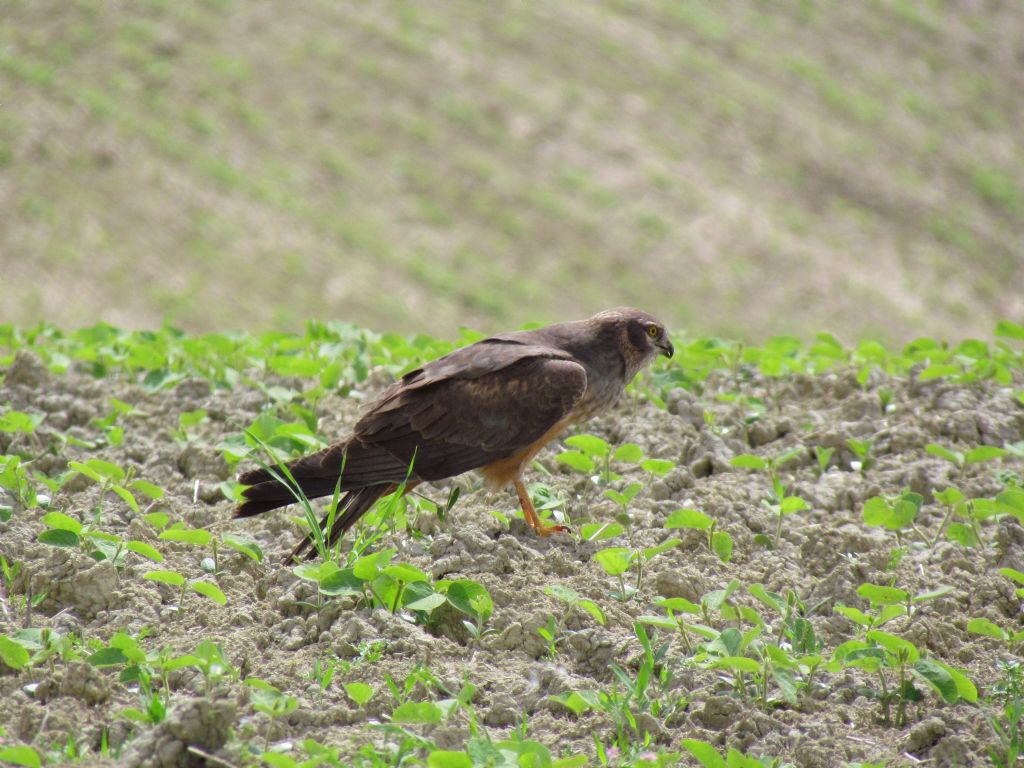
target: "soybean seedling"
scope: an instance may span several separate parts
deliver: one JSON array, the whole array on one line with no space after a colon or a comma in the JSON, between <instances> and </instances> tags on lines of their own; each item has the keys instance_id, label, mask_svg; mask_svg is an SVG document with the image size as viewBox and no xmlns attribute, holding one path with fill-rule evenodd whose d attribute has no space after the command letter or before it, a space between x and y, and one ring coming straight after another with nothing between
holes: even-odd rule
<instances>
[{"instance_id":1,"label":"soybean seedling","mask_svg":"<svg viewBox=\"0 0 1024 768\"><path fill-rule=\"evenodd\" d=\"M777 548L781 535L784 517L798 511L809 509L806 502L802 497L786 495L786 488L779 477L779 470L782 466L800 455L804 449L798 446L768 460L752 454L742 454L734 457L730 462L733 467L761 470L767 474L771 485L771 496L762 502L777 516L777 524L774 539L770 542L765 541L765 536L757 539L763 543L768 543L773 548Z\"/></svg>"}]
</instances>

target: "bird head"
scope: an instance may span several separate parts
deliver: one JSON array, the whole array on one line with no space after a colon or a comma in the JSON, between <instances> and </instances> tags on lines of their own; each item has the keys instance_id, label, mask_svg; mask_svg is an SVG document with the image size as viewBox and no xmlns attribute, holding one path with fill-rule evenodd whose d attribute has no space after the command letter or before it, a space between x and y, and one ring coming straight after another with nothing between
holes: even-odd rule
<instances>
[{"instance_id":1,"label":"bird head","mask_svg":"<svg viewBox=\"0 0 1024 768\"><path fill-rule=\"evenodd\" d=\"M628 369L635 372L650 362L660 354L670 358L674 353L674 348L662 323L652 315L641 310L625 307L621 307L597 313L592 319L599 323L613 328Z\"/></svg>"}]
</instances>

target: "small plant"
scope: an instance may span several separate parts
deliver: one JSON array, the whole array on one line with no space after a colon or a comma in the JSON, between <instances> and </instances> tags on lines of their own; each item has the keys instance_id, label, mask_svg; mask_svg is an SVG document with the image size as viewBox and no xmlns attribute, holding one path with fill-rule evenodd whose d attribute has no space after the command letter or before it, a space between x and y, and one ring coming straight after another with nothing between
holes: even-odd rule
<instances>
[{"instance_id":1,"label":"small plant","mask_svg":"<svg viewBox=\"0 0 1024 768\"><path fill-rule=\"evenodd\" d=\"M594 558L607 575L615 577L619 585L619 590L609 592L610 596L619 601L629 601L640 589L646 563L655 557L677 546L681 541L676 538L670 538L661 544L643 549L633 549L625 547L609 547L596 552ZM624 576L631 568L635 568L636 578L634 585L626 585Z\"/></svg>"},{"instance_id":2,"label":"small plant","mask_svg":"<svg viewBox=\"0 0 1024 768\"><path fill-rule=\"evenodd\" d=\"M853 438L848 438L846 444L855 457L850 463L850 468L854 471L858 471L863 474L874 465L875 459L872 453L874 445L873 440L860 440Z\"/></svg>"},{"instance_id":3,"label":"small plant","mask_svg":"<svg viewBox=\"0 0 1024 768\"><path fill-rule=\"evenodd\" d=\"M997 745L988 748L988 754L993 766L997 768L1015 768L1024 754L1024 665L1017 659L999 662L1002 678L992 687L990 695L986 701L985 715L997 741Z\"/></svg>"},{"instance_id":4,"label":"small plant","mask_svg":"<svg viewBox=\"0 0 1024 768\"><path fill-rule=\"evenodd\" d=\"M770 497L762 502L777 516L777 525L774 539L769 541L762 534L754 539L773 548L777 548L781 535L784 517L798 511L808 509L806 501L798 496L787 495L785 487L779 476L779 469L785 464L801 455L804 449L799 447L787 451L774 458L767 459L751 454L741 454L734 457L730 462L733 467L759 470L766 473L771 485Z\"/></svg>"},{"instance_id":5,"label":"small plant","mask_svg":"<svg viewBox=\"0 0 1024 768\"><path fill-rule=\"evenodd\" d=\"M816 463L816 473L819 477L827 471L836 448L828 448L820 446L816 446L812 449Z\"/></svg>"},{"instance_id":6,"label":"small plant","mask_svg":"<svg viewBox=\"0 0 1024 768\"><path fill-rule=\"evenodd\" d=\"M698 510L690 509L679 509L669 515L664 524L665 529L693 529L703 531L705 535L705 542L709 549L724 563L728 563L731 559L733 548L733 541L731 536L728 532L716 530L717 526L717 520Z\"/></svg>"},{"instance_id":7,"label":"small plant","mask_svg":"<svg viewBox=\"0 0 1024 768\"><path fill-rule=\"evenodd\" d=\"M267 715L269 719L265 736L264 746L265 750L269 748L273 724L275 720L295 710L298 706L298 701L295 697L286 695L274 686L261 679L250 677L244 681L253 691L252 698L253 707L256 711Z\"/></svg>"},{"instance_id":8,"label":"small plant","mask_svg":"<svg viewBox=\"0 0 1024 768\"><path fill-rule=\"evenodd\" d=\"M907 704L923 700L923 695L914 684L915 679L926 683L938 693L947 704L954 704L961 700L976 704L978 695L975 686L962 672L937 660L923 657L915 645L905 638L877 629L867 631L864 641L849 641L836 648L827 668L834 672L845 667L862 669L872 675L877 675L878 688L868 686L862 689L863 694L879 701L881 721L899 726L907 725Z\"/></svg>"}]
</instances>

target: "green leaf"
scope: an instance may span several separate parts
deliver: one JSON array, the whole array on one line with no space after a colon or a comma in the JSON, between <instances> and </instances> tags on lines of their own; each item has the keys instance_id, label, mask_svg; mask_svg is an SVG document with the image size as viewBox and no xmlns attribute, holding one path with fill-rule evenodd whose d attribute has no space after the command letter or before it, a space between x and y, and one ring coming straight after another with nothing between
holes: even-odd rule
<instances>
[{"instance_id":1,"label":"green leaf","mask_svg":"<svg viewBox=\"0 0 1024 768\"><path fill-rule=\"evenodd\" d=\"M170 517L166 512L159 511L145 514L142 518L145 520L158 530L165 528L169 521Z\"/></svg>"},{"instance_id":2,"label":"green leaf","mask_svg":"<svg viewBox=\"0 0 1024 768\"><path fill-rule=\"evenodd\" d=\"M918 649L912 642L893 634L879 630L869 630L866 635L868 640L876 643L894 655L902 653L906 655L907 660L912 663L917 661L920 655Z\"/></svg>"},{"instance_id":3,"label":"green leaf","mask_svg":"<svg viewBox=\"0 0 1024 768\"><path fill-rule=\"evenodd\" d=\"M165 494L164 490L158 486L143 479L135 479L128 485L149 498L154 500L158 500L163 498Z\"/></svg>"},{"instance_id":4,"label":"green leaf","mask_svg":"<svg viewBox=\"0 0 1024 768\"><path fill-rule=\"evenodd\" d=\"M580 599L574 604L586 612L596 621L601 625L606 625L606 619L601 608L596 602L586 599Z\"/></svg>"},{"instance_id":5,"label":"green leaf","mask_svg":"<svg viewBox=\"0 0 1024 768\"><path fill-rule=\"evenodd\" d=\"M580 526L580 534L584 540L597 542L613 538L620 535L624 532L623 526L618 523L591 523Z\"/></svg>"},{"instance_id":6,"label":"green leaf","mask_svg":"<svg viewBox=\"0 0 1024 768\"><path fill-rule=\"evenodd\" d=\"M429 614L434 610L447 602L447 597L443 594L437 592L433 592L422 598L407 603L404 607L409 610L425 612Z\"/></svg>"},{"instance_id":7,"label":"green leaf","mask_svg":"<svg viewBox=\"0 0 1024 768\"><path fill-rule=\"evenodd\" d=\"M618 447L613 456L613 460L636 464L640 462L644 456L642 448L638 445L631 443L627 443Z\"/></svg>"},{"instance_id":8,"label":"green leaf","mask_svg":"<svg viewBox=\"0 0 1024 768\"><path fill-rule=\"evenodd\" d=\"M906 603L910 596L906 591L895 587L883 586L866 583L859 586L856 593L861 597L870 601L872 605L876 606L900 603Z\"/></svg>"},{"instance_id":9,"label":"green leaf","mask_svg":"<svg viewBox=\"0 0 1024 768\"><path fill-rule=\"evenodd\" d=\"M42 519L43 524L52 529L68 531L75 534L80 534L82 530L82 523L78 520L60 512L48 512Z\"/></svg>"},{"instance_id":10,"label":"green leaf","mask_svg":"<svg viewBox=\"0 0 1024 768\"><path fill-rule=\"evenodd\" d=\"M977 703L978 697L978 692L976 687L972 681L960 670L945 663L937 659L931 659L932 662L946 671L953 680L957 688L959 697L965 701L973 704Z\"/></svg>"},{"instance_id":11,"label":"green leaf","mask_svg":"<svg viewBox=\"0 0 1024 768\"><path fill-rule=\"evenodd\" d=\"M967 630L972 633L992 637L1001 641L1007 641L1009 637L1008 633L996 624L985 618L978 617L970 620L967 625Z\"/></svg>"},{"instance_id":12,"label":"green leaf","mask_svg":"<svg viewBox=\"0 0 1024 768\"><path fill-rule=\"evenodd\" d=\"M566 438L564 442L568 445L589 456L603 458L609 455L610 451L610 447L608 443L598 436L587 434L581 434Z\"/></svg>"},{"instance_id":13,"label":"green leaf","mask_svg":"<svg viewBox=\"0 0 1024 768\"><path fill-rule=\"evenodd\" d=\"M589 474L595 470L595 462L588 456L579 451L571 450L562 452L556 456L556 460L584 474Z\"/></svg>"},{"instance_id":14,"label":"green leaf","mask_svg":"<svg viewBox=\"0 0 1024 768\"><path fill-rule=\"evenodd\" d=\"M432 702L405 702L397 707L392 713L391 718L392 722L399 723L422 724L434 724L441 721L443 713L440 707Z\"/></svg>"},{"instance_id":15,"label":"green leaf","mask_svg":"<svg viewBox=\"0 0 1024 768\"><path fill-rule=\"evenodd\" d=\"M726 763L725 759L721 756L714 746L707 742L694 739L683 739L681 743L684 748L697 760L703 768L729 768Z\"/></svg>"},{"instance_id":16,"label":"green leaf","mask_svg":"<svg viewBox=\"0 0 1024 768\"><path fill-rule=\"evenodd\" d=\"M670 538L660 544L643 549L642 552L643 559L646 561L651 559L678 546L682 541L677 538Z\"/></svg>"},{"instance_id":17,"label":"green leaf","mask_svg":"<svg viewBox=\"0 0 1024 768\"><path fill-rule=\"evenodd\" d=\"M961 698L956 683L948 671L930 659L925 658L914 662L913 671L918 677L927 682L938 692L946 703L954 704Z\"/></svg>"},{"instance_id":18,"label":"green leaf","mask_svg":"<svg viewBox=\"0 0 1024 768\"><path fill-rule=\"evenodd\" d=\"M60 529L50 529L40 533L37 539L40 542L54 546L69 547L75 547L79 545L80 541L80 537L71 531Z\"/></svg>"},{"instance_id":19,"label":"green leaf","mask_svg":"<svg viewBox=\"0 0 1024 768\"><path fill-rule=\"evenodd\" d=\"M171 528L159 533L159 539L164 540L185 543L203 547L207 546L212 538L212 534L208 531L201 529L175 528Z\"/></svg>"},{"instance_id":20,"label":"green leaf","mask_svg":"<svg viewBox=\"0 0 1024 768\"><path fill-rule=\"evenodd\" d=\"M435 750L428 755L427 762L428 768L472 768L473 763L470 757L466 752L462 751Z\"/></svg>"},{"instance_id":21,"label":"green leaf","mask_svg":"<svg viewBox=\"0 0 1024 768\"><path fill-rule=\"evenodd\" d=\"M622 547L614 547L601 550L594 554L594 558L606 573L610 576L617 576L622 574L629 570L633 560L633 554L632 550Z\"/></svg>"},{"instance_id":22,"label":"green leaf","mask_svg":"<svg viewBox=\"0 0 1024 768\"><path fill-rule=\"evenodd\" d=\"M934 443L929 443L925 448L926 452L949 461L953 463L957 466L962 466L965 460L965 456L960 452L945 448L944 446Z\"/></svg>"},{"instance_id":23,"label":"green leaf","mask_svg":"<svg viewBox=\"0 0 1024 768\"><path fill-rule=\"evenodd\" d=\"M256 542L248 538L229 533L225 533L220 536L222 544L245 555L255 562L259 563L263 561L263 554L262 550Z\"/></svg>"},{"instance_id":24,"label":"green leaf","mask_svg":"<svg viewBox=\"0 0 1024 768\"><path fill-rule=\"evenodd\" d=\"M72 461L68 463L69 468L73 469L100 483L109 480L115 482L121 482L125 476L125 471L120 467L109 462L98 459L91 459L84 463Z\"/></svg>"},{"instance_id":25,"label":"green leaf","mask_svg":"<svg viewBox=\"0 0 1024 768\"><path fill-rule=\"evenodd\" d=\"M1018 488L1008 488L997 495L995 499L998 511L1009 514L1017 518L1024 525L1024 491Z\"/></svg>"},{"instance_id":26,"label":"green leaf","mask_svg":"<svg viewBox=\"0 0 1024 768\"><path fill-rule=\"evenodd\" d=\"M980 542L972 526L960 523L950 523L946 530L946 536L948 540L957 542L964 546L969 547L978 546Z\"/></svg>"},{"instance_id":27,"label":"green leaf","mask_svg":"<svg viewBox=\"0 0 1024 768\"><path fill-rule=\"evenodd\" d=\"M0 762L4 762L27 768L39 768L42 764L39 754L31 747L23 745L17 745L0 749Z\"/></svg>"},{"instance_id":28,"label":"green leaf","mask_svg":"<svg viewBox=\"0 0 1024 768\"><path fill-rule=\"evenodd\" d=\"M489 618L493 610L493 602L486 588L481 584L472 580L464 579L451 582L445 591L448 600L454 607L472 617L485 621Z\"/></svg>"},{"instance_id":29,"label":"green leaf","mask_svg":"<svg viewBox=\"0 0 1024 768\"><path fill-rule=\"evenodd\" d=\"M677 613L698 614L701 612L700 607L694 603L684 598L677 597L671 598L664 598L655 602L658 606Z\"/></svg>"},{"instance_id":30,"label":"green leaf","mask_svg":"<svg viewBox=\"0 0 1024 768\"><path fill-rule=\"evenodd\" d=\"M1024 326L1008 320L1002 320L997 323L994 335L1019 340L1024 340Z\"/></svg>"},{"instance_id":31,"label":"green leaf","mask_svg":"<svg viewBox=\"0 0 1024 768\"><path fill-rule=\"evenodd\" d=\"M710 516L698 510L692 509L680 509L671 513L666 520L663 527L667 529L687 528L691 529L706 530L716 523Z\"/></svg>"},{"instance_id":32,"label":"green leaf","mask_svg":"<svg viewBox=\"0 0 1024 768\"><path fill-rule=\"evenodd\" d=\"M225 605L228 599L219 588L213 584L203 581L194 581L190 583L191 589L221 605Z\"/></svg>"},{"instance_id":33,"label":"green leaf","mask_svg":"<svg viewBox=\"0 0 1024 768\"><path fill-rule=\"evenodd\" d=\"M730 562L733 551L733 540L730 534L724 531L716 531L712 534L711 541L711 549L719 558L724 563Z\"/></svg>"},{"instance_id":34,"label":"green leaf","mask_svg":"<svg viewBox=\"0 0 1024 768\"><path fill-rule=\"evenodd\" d=\"M429 577L420 569L406 563L397 563L386 566L381 570L384 574L400 582L407 583L429 581Z\"/></svg>"},{"instance_id":35,"label":"green leaf","mask_svg":"<svg viewBox=\"0 0 1024 768\"><path fill-rule=\"evenodd\" d=\"M917 381L922 382L929 381L934 379L957 375L961 372L961 367L957 365L945 364L935 364L927 367L919 373Z\"/></svg>"},{"instance_id":36,"label":"green leaf","mask_svg":"<svg viewBox=\"0 0 1024 768\"><path fill-rule=\"evenodd\" d=\"M292 568L294 575L302 580L320 583L322 584L324 580L341 570L335 562L331 561L323 561L325 562L303 563L297 565Z\"/></svg>"},{"instance_id":37,"label":"green leaf","mask_svg":"<svg viewBox=\"0 0 1024 768\"><path fill-rule=\"evenodd\" d=\"M809 509L809 505L802 497L794 496L785 496L780 503L780 514L787 515L795 512Z\"/></svg>"},{"instance_id":38,"label":"green leaf","mask_svg":"<svg viewBox=\"0 0 1024 768\"><path fill-rule=\"evenodd\" d=\"M154 547L146 543L134 540L127 542L126 546L127 550L134 552L155 562L162 562L164 559L163 555Z\"/></svg>"},{"instance_id":39,"label":"green leaf","mask_svg":"<svg viewBox=\"0 0 1024 768\"><path fill-rule=\"evenodd\" d=\"M929 601L946 595L956 590L953 586L947 585L942 585L934 589L914 595L911 599L911 603L917 603Z\"/></svg>"},{"instance_id":40,"label":"green leaf","mask_svg":"<svg viewBox=\"0 0 1024 768\"><path fill-rule=\"evenodd\" d=\"M385 567L389 564L396 551L393 547L358 558L353 565L353 571L356 577L366 581L374 579L381 571Z\"/></svg>"},{"instance_id":41,"label":"green leaf","mask_svg":"<svg viewBox=\"0 0 1024 768\"><path fill-rule=\"evenodd\" d=\"M722 668L754 675L760 674L761 670L761 664L753 659L740 656L725 656L714 659L708 666L711 668Z\"/></svg>"},{"instance_id":42,"label":"green leaf","mask_svg":"<svg viewBox=\"0 0 1024 768\"><path fill-rule=\"evenodd\" d=\"M8 637L4 635L0 635L0 660L9 667L15 670L19 670L28 664L30 656L27 650L21 645Z\"/></svg>"},{"instance_id":43,"label":"green leaf","mask_svg":"<svg viewBox=\"0 0 1024 768\"><path fill-rule=\"evenodd\" d=\"M768 467L768 462L762 458L752 454L740 454L732 458L730 462L731 466L739 468L745 468L759 470L766 470Z\"/></svg>"},{"instance_id":44,"label":"green leaf","mask_svg":"<svg viewBox=\"0 0 1024 768\"><path fill-rule=\"evenodd\" d=\"M568 709L578 716L598 705L597 698L593 692L585 692L583 693L574 691L551 696L550 698Z\"/></svg>"},{"instance_id":45,"label":"green leaf","mask_svg":"<svg viewBox=\"0 0 1024 768\"><path fill-rule=\"evenodd\" d=\"M950 506L952 506L964 500L965 498L961 491L957 488L952 486L940 492L935 492L933 497L940 503Z\"/></svg>"},{"instance_id":46,"label":"green leaf","mask_svg":"<svg viewBox=\"0 0 1024 768\"><path fill-rule=\"evenodd\" d=\"M988 445L982 445L970 450L965 453L964 459L967 464L980 463L1003 457L1007 455L1008 451L1000 447Z\"/></svg>"},{"instance_id":47,"label":"green leaf","mask_svg":"<svg viewBox=\"0 0 1024 768\"><path fill-rule=\"evenodd\" d=\"M662 477L677 466L673 461L649 458L642 461L640 465L643 470L652 474L658 477Z\"/></svg>"},{"instance_id":48,"label":"green leaf","mask_svg":"<svg viewBox=\"0 0 1024 768\"><path fill-rule=\"evenodd\" d=\"M100 667L120 666L128 663L129 660L122 650L118 648L108 647L95 652L86 659L86 662L93 666Z\"/></svg>"},{"instance_id":49,"label":"green leaf","mask_svg":"<svg viewBox=\"0 0 1024 768\"><path fill-rule=\"evenodd\" d=\"M346 693L353 702L358 706L363 706L372 698L374 691L370 685L358 682L346 683L344 686Z\"/></svg>"},{"instance_id":50,"label":"green leaf","mask_svg":"<svg viewBox=\"0 0 1024 768\"><path fill-rule=\"evenodd\" d=\"M109 488L112 491L124 500L127 505L132 509L135 514L139 514L139 509L137 501L129 490L119 485L113 485Z\"/></svg>"},{"instance_id":51,"label":"green leaf","mask_svg":"<svg viewBox=\"0 0 1024 768\"><path fill-rule=\"evenodd\" d=\"M998 569L998 572L1002 575L1020 584L1024 584L1024 572L1011 568L1006 567Z\"/></svg>"},{"instance_id":52,"label":"green leaf","mask_svg":"<svg viewBox=\"0 0 1024 768\"><path fill-rule=\"evenodd\" d=\"M144 573L142 578L179 587L185 583L185 577L176 571L158 570Z\"/></svg>"}]
</instances>

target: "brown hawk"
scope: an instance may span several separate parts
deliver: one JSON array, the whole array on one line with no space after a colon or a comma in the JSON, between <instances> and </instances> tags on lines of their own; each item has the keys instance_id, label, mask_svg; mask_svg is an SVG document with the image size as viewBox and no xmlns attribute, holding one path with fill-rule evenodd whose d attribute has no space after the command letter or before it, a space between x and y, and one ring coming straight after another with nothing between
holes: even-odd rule
<instances>
[{"instance_id":1,"label":"brown hawk","mask_svg":"<svg viewBox=\"0 0 1024 768\"><path fill-rule=\"evenodd\" d=\"M422 482L439 481L477 468L492 486L514 485L527 523L542 537L563 528L540 522L522 479L524 469L549 441L614 404L636 373L660 353L670 358L674 350L662 324L650 314L629 307L603 311L587 319L493 336L454 351L405 374L370 405L347 439L286 465L308 499L331 495L339 484L343 493L331 531L324 530L325 540L332 544L384 495L394 492L407 477L406 492ZM247 487L235 517L245 517L288 505L297 497L263 468L242 473L239 481ZM314 555L311 537L300 543L291 556Z\"/></svg>"}]
</instances>

